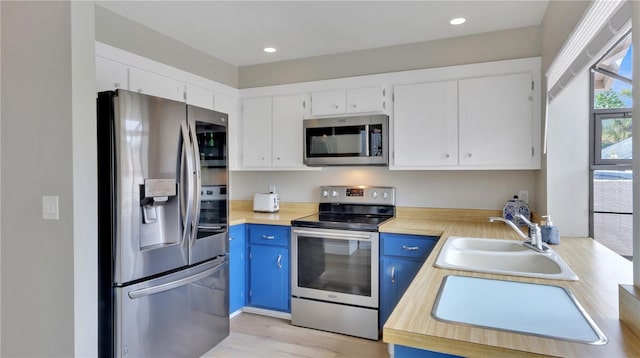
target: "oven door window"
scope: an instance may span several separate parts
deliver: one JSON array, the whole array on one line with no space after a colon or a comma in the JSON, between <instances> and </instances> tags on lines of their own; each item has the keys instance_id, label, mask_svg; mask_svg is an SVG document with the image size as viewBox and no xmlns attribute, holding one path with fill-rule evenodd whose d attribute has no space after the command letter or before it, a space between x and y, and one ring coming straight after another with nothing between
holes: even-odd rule
<instances>
[{"instance_id":1,"label":"oven door window","mask_svg":"<svg viewBox=\"0 0 640 358\"><path fill-rule=\"evenodd\" d=\"M371 270L372 247L370 241L358 240L324 239L323 238L298 236L298 287L370 297L372 293Z\"/></svg>"}]
</instances>

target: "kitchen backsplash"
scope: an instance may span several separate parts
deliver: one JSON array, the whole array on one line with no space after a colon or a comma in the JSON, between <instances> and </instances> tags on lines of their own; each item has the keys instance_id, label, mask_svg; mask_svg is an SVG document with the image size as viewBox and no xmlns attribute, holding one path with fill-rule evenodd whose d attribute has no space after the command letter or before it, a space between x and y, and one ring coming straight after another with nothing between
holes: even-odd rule
<instances>
[{"instance_id":1,"label":"kitchen backsplash","mask_svg":"<svg viewBox=\"0 0 640 358\"><path fill-rule=\"evenodd\" d=\"M391 171L386 168L364 167L328 167L318 171L303 172L267 171L252 172L244 171L231 172L231 200L252 200L254 192L267 192L270 185L275 185L282 202L317 202L319 185L366 185L393 186L397 188L397 206L435 207L477 209L501 209L506 201L521 190L527 190L529 194L529 206L535 210L535 183L536 171L527 170L517 171Z\"/></svg>"}]
</instances>

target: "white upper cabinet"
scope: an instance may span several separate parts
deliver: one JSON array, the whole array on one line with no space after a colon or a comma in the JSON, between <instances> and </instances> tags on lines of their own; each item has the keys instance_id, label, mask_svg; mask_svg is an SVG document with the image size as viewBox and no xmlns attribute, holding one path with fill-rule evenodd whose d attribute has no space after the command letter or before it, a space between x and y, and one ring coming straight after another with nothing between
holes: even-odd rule
<instances>
[{"instance_id":1,"label":"white upper cabinet","mask_svg":"<svg viewBox=\"0 0 640 358\"><path fill-rule=\"evenodd\" d=\"M311 113L314 116L319 116L346 113L346 90L336 90L334 91L313 92L311 95L312 106Z\"/></svg>"},{"instance_id":2,"label":"white upper cabinet","mask_svg":"<svg viewBox=\"0 0 640 358\"><path fill-rule=\"evenodd\" d=\"M129 70L129 89L132 91L150 95L174 100L184 102L185 90L185 86L182 82L166 77L150 72L131 67Z\"/></svg>"},{"instance_id":3,"label":"white upper cabinet","mask_svg":"<svg viewBox=\"0 0 640 358\"><path fill-rule=\"evenodd\" d=\"M242 159L241 168L248 170L308 170L315 169L303 165L303 132L302 128L304 116L309 115L310 111L309 104L310 96L305 94L296 94L268 97L245 98L243 102L242 129L241 133L242 141Z\"/></svg>"},{"instance_id":4,"label":"white upper cabinet","mask_svg":"<svg viewBox=\"0 0 640 358\"><path fill-rule=\"evenodd\" d=\"M381 86L374 87L356 88L317 92L312 92L311 97L311 116L322 116L351 113L380 112L385 112L386 108L386 89Z\"/></svg>"},{"instance_id":5,"label":"white upper cabinet","mask_svg":"<svg viewBox=\"0 0 640 358\"><path fill-rule=\"evenodd\" d=\"M229 170L237 170L239 167L240 139L239 132L240 132L239 107L239 102L237 98L220 94L215 95L214 110L228 114L228 125L227 129L228 141L227 149L228 161Z\"/></svg>"},{"instance_id":6,"label":"white upper cabinet","mask_svg":"<svg viewBox=\"0 0 640 358\"><path fill-rule=\"evenodd\" d=\"M248 98L243 101L242 120L242 166L245 168L259 168L270 167L272 162L271 153L272 132L271 128L272 122L272 97L259 97L257 98Z\"/></svg>"},{"instance_id":7,"label":"white upper cabinet","mask_svg":"<svg viewBox=\"0 0 640 358\"><path fill-rule=\"evenodd\" d=\"M123 64L105 59L101 57L96 57L96 90L97 92L121 89L128 89L128 67Z\"/></svg>"},{"instance_id":8,"label":"white upper cabinet","mask_svg":"<svg viewBox=\"0 0 640 358\"><path fill-rule=\"evenodd\" d=\"M348 89L346 94L347 102L347 112L350 113L373 112L384 112L386 108L386 90L382 87L368 87L364 88Z\"/></svg>"},{"instance_id":9,"label":"white upper cabinet","mask_svg":"<svg viewBox=\"0 0 640 358\"><path fill-rule=\"evenodd\" d=\"M536 133L538 122L534 121L533 94L533 81L531 72L514 74L459 80L459 139L460 165L474 167L489 167L509 169L539 169L539 159L535 154L538 149L537 137Z\"/></svg>"},{"instance_id":10,"label":"white upper cabinet","mask_svg":"<svg viewBox=\"0 0 640 358\"><path fill-rule=\"evenodd\" d=\"M192 105L208 109L214 109L214 95L213 91L197 86L190 84L185 84L186 98L186 103Z\"/></svg>"},{"instance_id":11,"label":"white upper cabinet","mask_svg":"<svg viewBox=\"0 0 640 358\"><path fill-rule=\"evenodd\" d=\"M453 166L458 165L458 116L457 81L439 82L394 86L394 119L393 123L394 143L392 165L397 169L416 169Z\"/></svg>"},{"instance_id":12,"label":"white upper cabinet","mask_svg":"<svg viewBox=\"0 0 640 358\"><path fill-rule=\"evenodd\" d=\"M309 114L309 110L310 96L305 94L296 95L276 96L273 99L272 119L273 121L272 163L273 167L286 168L299 168L304 167L303 162L303 118Z\"/></svg>"}]
</instances>

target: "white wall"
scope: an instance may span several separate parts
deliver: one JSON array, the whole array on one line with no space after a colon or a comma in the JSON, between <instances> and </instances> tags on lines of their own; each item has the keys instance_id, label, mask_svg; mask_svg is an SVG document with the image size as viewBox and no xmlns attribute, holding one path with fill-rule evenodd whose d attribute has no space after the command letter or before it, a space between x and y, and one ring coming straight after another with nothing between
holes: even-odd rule
<instances>
[{"instance_id":1,"label":"white wall","mask_svg":"<svg viewBox=\"0 0 640 358\"><path fill-rule=\"evenodd\" d=\"M15 2L1 1L1 37L2 109L1 170L2 252L1 268L2 284L2 349L0 355L4 357L26 356L69 357L74 356L74 266L72 128L71 9L70 2ZM42 220L42 195L59 195L59 221Z\"/></svg>"},{"instance_id":2,"label":"white wall","mask_svg":"<svg viewBox=\"0 0 640 358\"><path fill-rule=\"evenodd\" d=\"M397 206L410 206L452 208L501 209L507 201L520 190L528 190L531 199L535 188L534 171L391 171L386 168L366 167L327 167L320 171L306 172L231 172L231 200L251 200L255 192L267 192L270 184L276 185L282 202L317 202L319 198L319 185L369 185L392 186L397 187ZM535 202L530 202L531 207L535 207Z\"/></svg>"},{"instance_id":3,"label":"white wall","mask_svg":"<svg viewBox=\"0 0 640 358\"><path fill-rule=\"evenodd\" d=\"M576 77L569 87L565 88L563 92L550 103L548 109L548 124L547 181L547 213L551 214L555 225L559 227L562 236L584 237L589 235L589 106L589 71Z\"/></svg>"}]
</instances>

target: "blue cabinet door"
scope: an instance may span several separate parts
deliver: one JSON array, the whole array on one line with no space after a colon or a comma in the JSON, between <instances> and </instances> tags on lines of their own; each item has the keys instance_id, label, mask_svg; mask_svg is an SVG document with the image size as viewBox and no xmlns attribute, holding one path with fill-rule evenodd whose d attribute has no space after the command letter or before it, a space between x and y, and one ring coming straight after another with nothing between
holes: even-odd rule
<instances>
[{"instance_id":1,"label":"blue cabinet door","mask_svg":"<svg viewBox=\"0 0 640 358\"><path fill-rule=\"evenodd\" d=\"M387 233L382 233L380 236L381 253L380 260L380 297L379 325L381 329L384 324L430 253L431 253L439 238L434 236L411 235Z\"/></svg>"},{"instance_id":2,"label":"blue cabinet door","mask_svg":"<svg viewBox=\"0 0 640 358\"><path fill-rule=\"evenodd\" d=\"M289 252L288 248L279 246L259 245L250 245L250 291L249 302L251 306L288 312L290 312Z\"/></svg>"},{"instance_id":3,"label":"blue cabinet door","mask_svg":"<svg viewBox=\"0 0 640 358\"><path fill-rule=\"evenodd\" d=\"M383 257L381 261L380 270L380 302L379 321L380 327L382 327L419 270L424 262L397 258Z\"/></svg>"},{"instance_id":4,"label":"blue cabinet door","mask_svg":"<svg viewBox=\"0 0 640 358\"><path fill-rule=\"evenodd\" d=\"M230 252L229 259L229 276L230 314L245 307L246 277L246 267L247 263L246 256L246 225L236 225L231 227L229 233L229 248Z\"/></svg>"}]
</instances>

